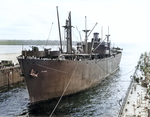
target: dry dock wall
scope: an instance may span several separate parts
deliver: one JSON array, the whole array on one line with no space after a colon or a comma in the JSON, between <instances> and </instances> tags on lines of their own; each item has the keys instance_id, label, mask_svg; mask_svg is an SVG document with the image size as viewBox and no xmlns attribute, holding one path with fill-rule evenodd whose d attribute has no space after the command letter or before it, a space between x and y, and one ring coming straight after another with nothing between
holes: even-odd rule
<instances>
[{"instance_id":1,"label":"dry dock wall","mask_svg":"<svg viewBox=\"0 0 150 117\"><path fill-rule=\"evenodd\" d=\"M132 78L132 80L126 94L126 98L125 96L122 106L120 110L119 115L118 117L150 117L150 52L148 53L146 52L140 56L139 60Z\"/></svg>"},{"instance_id":2,"label":"dry dock wall","mask_svg":"<svg viewBox=\"0 0 150 117\"><path fill-rule=\"evenodd\" d=\"M4 87L5 86L9 86L15 84L19 82L23 82L24 81L24 77L20 76L21 70L20 71L20 66L15 66L13 67L9 67L0 69L0 89Z\"/></svg>"}]
</instances>

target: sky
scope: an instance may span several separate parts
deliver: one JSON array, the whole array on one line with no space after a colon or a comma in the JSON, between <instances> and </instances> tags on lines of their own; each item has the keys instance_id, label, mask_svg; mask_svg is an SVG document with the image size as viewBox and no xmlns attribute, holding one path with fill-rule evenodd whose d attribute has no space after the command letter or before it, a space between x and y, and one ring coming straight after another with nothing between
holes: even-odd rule
<instances>
[{"instance_id":1,"label":"sky","mask_svg":"<svg viewBox=\"0 0 150 117\"><path fill-rule=\"evenodd\" d=\"M0 0L0 40L12 39L19 40L29 39L36 40L34 39L43 40L47 40L45 39L54 40L59 39L56 6L58 6L59 15L61 28L62 38L64 37L64 29L61 27L65 25L65 20L67 19L69 11L71 11L72 23L73 27L73 40L80 41L80 37L77 28L81 32L82 40L84 40L84 34L82 30L86 29L85 28L85 15L87 18L87 29L91 30L94 26L97 21L98 24L92 32L88 38L88 42L93 36L93 32L99 32L101 38L102 36L104 40L106 34L108 34L108 25L109 27L109 33L111 36L110 38L112 42L117 43L121 42L122 43L150 43L150 37L149 33L150 23L150 17L149 13L150 9L149 4L150 6L150 0Z\"/></svg>"}]
</instances>

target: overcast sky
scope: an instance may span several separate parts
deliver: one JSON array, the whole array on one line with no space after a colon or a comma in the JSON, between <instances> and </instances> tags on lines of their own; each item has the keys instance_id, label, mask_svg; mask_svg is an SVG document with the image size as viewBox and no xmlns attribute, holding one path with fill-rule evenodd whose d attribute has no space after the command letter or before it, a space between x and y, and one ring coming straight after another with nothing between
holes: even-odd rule
<instances>
[{"instance_id":1,"label":"overcast sky","mask_svg":"<svg viewBox=\"0 0 150 117\"><path fill-rule=\"evenodd\" d=\"M81 31L82 39L84 39L84 34L82 31L85 27L85 16L87 16L87 28L92 29L97 21L98 23L93 32L101 32L101 27L103 27L103 39L108 32L107 29L109 25L109 32L111 36L110 38L114 43L117 42L128 43L139 42L143 43L144 42L150 43L149 29L150 27L150 0L0 0L0 39L34 39L47 40L51 27L52 28L49 39L59 39L57 21L56 6L58 6L59 10L60 23L62 27L63 26L68 15L69 11L71 11L72 17L72 25L76 28L73 28L73 34L74 40L80 40L79 32L78 34L76 27L77 26L79 31ZM93 33L89 37L89 41L93 37ZM61 28L62 34L63 37L63 28ZM52 22L54 23L52 26ZM101 33L100 36L101 38Z\"/></svg>"}]
</instances>

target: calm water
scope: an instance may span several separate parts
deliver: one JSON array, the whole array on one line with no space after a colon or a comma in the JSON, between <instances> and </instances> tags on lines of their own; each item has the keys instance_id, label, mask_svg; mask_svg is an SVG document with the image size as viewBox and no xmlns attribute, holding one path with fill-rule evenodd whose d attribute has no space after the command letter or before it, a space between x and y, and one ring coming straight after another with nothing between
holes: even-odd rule
<instances>
[{"instance_id":1,"label":"calm water","mask_svg":"<svg viewBox=\"0 0 150 117\"><path fill-rule=\"evenodd\" d=\"M68 96L63 98L56 109L53 115L58 116L95 116L104 117L108 116L110 117L114 117L118 115L120 109L119 100L123 98L124 98L125 94L130 82L130 77L133 73L136 65L141 53L144 53L145 51L149 51L149 50L148 46L134 45L126 45L120 44L119 47L124 48L123 53L119 69L113 74L105 79L101 83L94 87L86 91L78 93L74 95ZM20 85L12 88L6 91L0 92L0 116L12 116L25 115L27 114L31 116L49 116L51 113L58 100L58 98L44 102L34 105L30 105L28 93L25 83ZM21 46L6 46L4 47L9 48L14 48L12 52L12 49L9 49L9 53L15 53L19 53L22 48ZM2 56L6 53L8 53L8 51L4 50L6 49L1 50L2 46L0 46L0 56Z\"/></svg>"}]
</instances>

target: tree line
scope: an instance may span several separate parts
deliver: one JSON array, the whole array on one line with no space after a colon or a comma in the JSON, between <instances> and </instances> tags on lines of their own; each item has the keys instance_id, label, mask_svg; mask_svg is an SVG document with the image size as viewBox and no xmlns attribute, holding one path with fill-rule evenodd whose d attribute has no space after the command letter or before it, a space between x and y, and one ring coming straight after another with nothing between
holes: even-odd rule
<instances>
[{"instance_id":1,"label":"tree line","mask_svg":"<svg viewBox=\"0 0 150 117\"><path fill-rule=\"evenodd\" d=\"M45 40L0 40L0 45L59 45L60 43L60 41L58 40L47 40L49 41ZM73 41L73 45L77 43L78 42ZM64 40L62 43L65 44Z\"/></svg>"}]
</instances>

